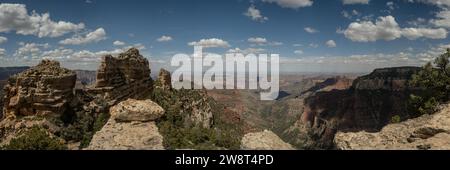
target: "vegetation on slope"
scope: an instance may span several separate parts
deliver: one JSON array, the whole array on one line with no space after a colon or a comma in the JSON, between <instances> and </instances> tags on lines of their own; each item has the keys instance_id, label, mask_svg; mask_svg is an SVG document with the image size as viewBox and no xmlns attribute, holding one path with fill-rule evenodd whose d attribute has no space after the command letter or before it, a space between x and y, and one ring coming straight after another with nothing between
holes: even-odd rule
<instances>
[{"instance_id":1,"label":"vegetation on slope","mask_svg":"<svg viewBox=\"0 0 450 170\"><path fill-rule=\"evenodd\" d=\"M188 105L195 101L200 100L207 95L202 95L200 91L196 90L187 90L183 89L179 90L166 90L158 88L154 88L152 96L152 100L154 101L164 108L166 112L161 119L157 121L157 125L164 138L163 144L166 149L239 149L240 141L242 136L239 124L231 124L222 120L219 114L223 113L223 107L210 98L207 99L208 104L212 107L213 117L213 125L209 128L202 127L189 122L188 117L192 112L192 110L183 110L183 105ZM158 82L156 81L154 86L158 86Z\"/></svg>"},{"instance_id":2,"label":"vegetation on slope","mask_svg":"<svg viewBox=\"0 0 450 170\"><path fill-rule=\"evenodd\" d=\"M430 114L436 112L438 107L439 103L448 102L450 93L450 66L449 68L450 48L445 53L436 58L434 62L434 65L430 62L427 63L419 73L415 74L410 82L411 85L425 90L421 94L411 95L409 102L411 107L411 111L419 115L426 114Z\"/></svg>"}]
</instances>

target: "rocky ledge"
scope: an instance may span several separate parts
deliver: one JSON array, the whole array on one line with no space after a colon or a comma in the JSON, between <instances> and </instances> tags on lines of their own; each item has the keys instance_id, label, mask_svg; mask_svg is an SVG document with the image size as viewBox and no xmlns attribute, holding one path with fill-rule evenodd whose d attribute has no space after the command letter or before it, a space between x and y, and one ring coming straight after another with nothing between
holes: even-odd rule
<instances>
[{"instance_id":1,"label":"rocky ledge","mask_svg":"<svg viewBox=\"0 0 450 170\"><path fill-rule=\"evenodd\" d=\"M267 130L265 130L261 132L251 133L246 134L242 139L241 144L241 149L246 150L291 150L295 149L289 144L283 141L275 134L271 131Z\"/></svg>"},{"instance_id":2,"label":"rocky ledge","mask_svg":"<svg viewBox=\"0 0 450 170\"><path fill-rule=\"evenodd\" d=\"M158 105L150 100L140 100L128 99L110 108L111 117L103 128L94 135L90 144L87 150L160 150L164 149L162 142L163 142L163 138L159 132L157 127L154 121L159 118L164 114L164 110Z\"/></svg>"},{"instance_id":3,"label":"rocky ledge","mask_svg":"<svg viewBox=\"0 0 450 170\"><path fill-rule=\"evenodd\" d=\"M390 150L399 149L407 150L426 149L438 150L443 149L447 150L450 149L450 104L447 104L442 110L432 115L425 115L399 123L387 125L379 132L373 133L363 132L365 131L353 133L351 132L348 133L338 132L335 137L335 144L338 149L347 150L359 150L386 149Z\"/></svg>"}]
</instances>

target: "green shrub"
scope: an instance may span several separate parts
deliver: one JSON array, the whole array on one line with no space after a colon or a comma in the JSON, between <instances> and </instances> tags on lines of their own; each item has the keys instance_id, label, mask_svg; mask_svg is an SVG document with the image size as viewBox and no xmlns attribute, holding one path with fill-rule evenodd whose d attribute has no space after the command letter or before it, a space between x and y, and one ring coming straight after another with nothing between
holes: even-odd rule
<instances>
[{"instance_id":1,"label":"green shrub","mask_svg":"<svg viewBox=\"0 0 450 170\"><path fill-rule=\"evenodd\" d=\"M446 53L443 54L437 57L434 62L434 67L430 62L425 65L421 71L416 74L412 76L412 80L409 82L411 86L422 88L423 92L411 96L408 102L412 112L413 112L419 115L425 114L429 114L433 113L437 111L437 106L441 103L449 101L450 91L450 72L449 63L450 53L450 49L447 49Z\"/></svg>"},{"instance_id":2,"label":"green shrub","mask_svg":"<svg viewBox=\"0 0 450 170\"><path fill-rule=\"evenodd\" d=\"M12 139L9 144L4 147L3 149L10 150L64 150L68 148L61 141L56 138L51 137L45 130L39 127L35 126L30 129L19 135L19 137Z\"/></svg>"},{"instance_id":3,"label":"green shrub","mask_svg":"<svg viewBox=\"0 0 450 170\"><path fill-rule=\"evenodd\" d=\"M389 123L399 123L401 121L401 117L398 115L394 115L396 116L391 117L391 122Z\"/></svg>"}]
</instances>

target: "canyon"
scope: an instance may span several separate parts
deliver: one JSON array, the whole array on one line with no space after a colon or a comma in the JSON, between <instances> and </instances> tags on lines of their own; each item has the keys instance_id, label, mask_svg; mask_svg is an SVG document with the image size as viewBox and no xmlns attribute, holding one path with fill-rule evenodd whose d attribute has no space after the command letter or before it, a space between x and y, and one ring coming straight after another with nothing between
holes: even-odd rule
<instances>
[{"instance_id":1,"label":"canyon","mask_svg":"<svg viewBox=\"0 0 450 170\"><path fill-rule=\"evenodd\" d=\"M260 101L257 90L176 90L172 88L171 73L162 68L154 81L150 76L151 71L148 60L140 54L138 50L133 48L116 56L107 55L103 57L97 71L70 70L62 68L57 61L44 60L35 67L14 68L5 74L18 72L4 83L3 117L0 123L1 146L5 145L28 129L36 126L45 127L53 137L62 139L70 149L198 149L205 148L205 143L209 143L207 148L262 149L367 149L382 148L387 145L383 137L394 132L386 129L398 129L396 125L390 125L395 116L402 121L418 117L408 111L407 101L410 95L423 90L408 84L412 75L421 70L417 67L400 67L376 69L371 73L363 76L351 74L341 75L306 74L302 75L283 75L280 79L280 98L272 101ZM436 141L433 136L439 137L446 134L445 130L427 130L418 126L419 130L412 132L400 130L410 137L401 137L401 141L408 141L415 135L414 141L421 142L423 134L432 141ZM214 134L219 133L226 142L211 145L211 141L199 141L194 145L182 141L209 137L209 133ZM421 149L426 148L436 149L436 145L428 144L421 145L412 142L406 148ZM76 137L70 137L74 130L84 135ZM414 126L418 124L406 121L404 126ZM359 142L355 139L363 139L371 142ZM88 119L88 126L80 123ZM181 134L187 138L174 137ZM389 136L400 136L393 134Z\"/></svg>"}]
</instances>

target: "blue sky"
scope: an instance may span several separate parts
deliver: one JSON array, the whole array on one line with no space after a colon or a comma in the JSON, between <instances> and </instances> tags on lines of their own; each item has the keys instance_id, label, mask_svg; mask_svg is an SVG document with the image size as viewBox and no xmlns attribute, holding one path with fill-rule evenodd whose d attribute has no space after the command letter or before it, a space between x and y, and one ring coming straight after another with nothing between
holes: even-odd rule
<instances>
[{"instance_id":1,"label":"blue sky","mask_svg":"<svg viewBox=\"0 0 450 170\"><path fill-rule=\"evenodd\" d=\"M211 45L204 51L222 54L228 52L278 53L282 59L282 72L367 72L378 67L409 65L420 65L436 56L450 45L447 31L450 27L450 0L251 0L130 0L126 1L114 0L22 0L3 0L0 5L0 66L33 65L43 58L60 60L68 68L95 70L102 55L109 53L116 54L131 46L140 48L143 54L150 59L153 68L167 67L172 55L179 53L193 53L193 44Z\"/></svg>"}]
</instances>

